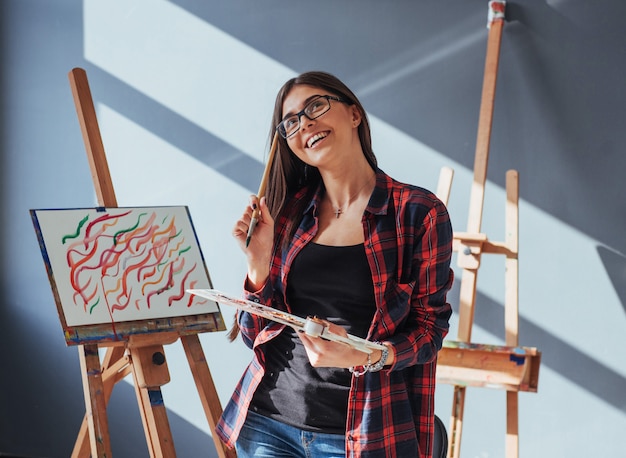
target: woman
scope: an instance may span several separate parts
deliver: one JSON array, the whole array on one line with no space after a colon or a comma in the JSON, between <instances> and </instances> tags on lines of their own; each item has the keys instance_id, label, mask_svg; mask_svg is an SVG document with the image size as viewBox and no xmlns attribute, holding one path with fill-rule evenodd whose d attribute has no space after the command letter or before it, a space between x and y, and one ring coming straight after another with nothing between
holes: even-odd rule
<instances>
[{"instance_id":1,"label":"woman","mask_svg":"<svg viewBox=\"0 0 626 458\"><path fill-rule=\"evenodd\" d=\"M280 133L276 157L270 172L267 196L258 201L254 195L232 232L247 257L248 271L244 287L247 298L302 317L316 316L327 321L331 332L343 335L348 333L382 343L387 350L366 354L348 346L299 333L290 328L247 313L238 313L237 324L246 343L255 353L220 420L216 432L229 447L236 446L238 456L365 457L431 457L432 449L436 355L446 334L451 310L445 298L453 280L450 262L452 251L452 230L446 208L430 191L397 182L380 170L372 150L368 120L359 99L340 81L328 73L308 72L288 81L278 92L270 134ZM261 218L247 247L245 242L253 210L259 208Z\"/></svg>"}]
</instances>

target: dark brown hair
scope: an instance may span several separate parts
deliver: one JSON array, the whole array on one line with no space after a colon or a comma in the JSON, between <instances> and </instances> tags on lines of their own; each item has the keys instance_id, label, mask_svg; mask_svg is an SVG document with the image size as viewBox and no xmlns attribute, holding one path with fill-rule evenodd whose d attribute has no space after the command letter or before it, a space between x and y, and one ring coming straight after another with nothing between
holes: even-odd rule
<instances>
[{"instance_id":1,"label":"dark brown hair","mask_svg":"<svg viewBox=\"0 0 626 458\"><path fill-rule=\"evenodd\" d=\"M277 148L268 179L266 194L267 204L272 217L276 219L282 210L288 198L304 187L308 187L308 193L312 196L321 181L321 177L317 168L307 165L294 154L289 147L286 139L278 135ZM278 125L283 119L282 109L284 101L294 86L305 85L320 88L342 99L344 103L356 106L361 115L361 122L358 128L358 134L361 146L367 161L373 169L377 169L377 161L372 148L369 122L364 108L354 93L341 81L336 77L328 73L317 71L303 73L287 81L279 91L276 98L269 136L270 145ZM287 245L301 222L295 218L289 221L286 229L288 236L283 240ZM228 335L230 342L235 339L239 331L237 320L235 315L235 323ZM301 208L296 208L293 215L301 215L310 199L301 199L300 204Z\"/></svg>"}]
</instances>

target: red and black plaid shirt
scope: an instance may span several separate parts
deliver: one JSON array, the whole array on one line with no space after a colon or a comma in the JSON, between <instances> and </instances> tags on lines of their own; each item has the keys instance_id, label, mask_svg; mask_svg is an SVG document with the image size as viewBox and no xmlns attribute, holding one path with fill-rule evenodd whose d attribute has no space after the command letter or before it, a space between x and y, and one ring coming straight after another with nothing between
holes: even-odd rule
<instances>
[{"instance_id":1,"label":"red and black plaid shirt","mask_svg":"<svg viewBox=\"0 0 626 458\"><path fill-rule=\"evenodd\" d=\"M453 273L450 267L453 234L448 213L442 202L433 194L421 188L399 183L378 169L376 185L362 219L365 236L365 248L372 275L377 309L368 334L368 339L390 343L395 351L395 362L381 371L353 378L347 408L346 457L383 458L431 457L434 428L434 401L436 356L448 331L451 308L445 299L453 281ZM254 357L242 377L217 426L217 433L227 446L233 447L246 416L253 394L264 374L265 357L263 344L281 332L284 326L247 313L239 313L239 321L244 342L254 350ZM315 216L321 197L321 188L306 209L299 227L287 250L281 250L286 223L296 216L288 205L276 222L276 241L269 279L261 291L246 292L247 298L291 313L285 299L286 283L294 258L304 246L312 240L318 229ZM294 196L292 203L306 196L303 190Z\"/></svg>"}]
</instances>

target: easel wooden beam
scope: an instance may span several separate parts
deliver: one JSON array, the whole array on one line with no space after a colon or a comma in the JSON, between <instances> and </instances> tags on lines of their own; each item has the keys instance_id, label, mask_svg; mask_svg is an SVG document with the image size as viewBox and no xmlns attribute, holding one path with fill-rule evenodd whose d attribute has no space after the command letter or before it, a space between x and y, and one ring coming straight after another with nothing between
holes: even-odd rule
<instances>
[{"instance_id":1,"label":"easel wooden beam","mask_svg":"<svg viewBox=\"0 0 626 458\"><path fill-rule=\"evenodd\" d=\"M236 454L221 443L214 429L222 410L197 333L156 332L145 334L130 335L125 342L102 342L107 349L101 365L97 344L78 345L86 406L86 414L72 454L72 458L111 457L111 448L106 411L106 407L114 385L129 374L133 374L135 388L149 452L151 457L175 457L176 455L160 386L169 382L170 377L165 358L163 346L181 339L210 425L217 453L220 458L234 458ZM118 207L86 74L83 69L75 68L68 74L99 204L104 207Z\"/></svg>"},{"instance_id":2,"label":"easel wooden beam","mask_svg":"<svg viewBox=\"0 0 626 458\"><path fill-rule=\"evenodd\" d=\"M502 253L506 255L505 264L505 341L506 345L516 347L519 343L519 339L518 332L519 328L518 279L518 266L519 212L518 208L519 196L519 179L517 171L513 170L508 170L506 177L506 190L505 223L506 234L504 248L506 249Z\"/></svg>"},{"instance_id":3,"label":"easel wooden beam","mask_svg":"<svg viewBox=\"0 0 626 458\"><path fill-rule=\"evenodd\" d=\"M102 380L104 391L104 398L105 406L108 404L114 385L131 373L130 360L128 356L124 355L124 347L116 347L107 352L102 364ZM74 449L71 456L73 458L79 458L81 457L88 458L91 454L90 450L89 415L86 414L83 420ZM114 358L112 363L111 359L112 355Z\"/></svg>"},{"instance_id":4,"label":"easel wooden beam","mask_svg":"<svg viewBox=\"0 0 626 458\"><path fill-rule=\"evenodd\" d=\"M503 389L509 391L519 391L536 392L538 387L538 378L540 362L540 353L533 347L514 347L476 344L454 341L445 341L438 357L437 378L439 382L460 386L470 386Z\"/></svg>"},{"instance_id":5,"label":"easel wooden beam","mask_svg":"<svg viewBox=\"0 0 626 458\"><path fill-rule=\"evenodd\" d=\"M175 456L175 450L165 406L163 400L161 387L170 382L170 377L164 351L163 345L175 342L178 338L177 333L166 333L161 335L155 334L139 334L129 338L127 349L132 363L134 384L137 397L140 401L140 412L151 458Z\"/></svg>"},{"instance_id":6,"label":"easel wooden beam","mask_svg":"<svg viewBox=\"0 0 626 458\"><path fill-rule=\"evenodd\" d=\"M454 456L455 451L460 454L460 435L462 430L465 394L467 386L506 389L507 406L506 421L506 457L517 457L519 452L518 421L518 391L537 392L541 354L535 347L518 347L518 330L519 326L518 303L518 271L519 179L517 171L511 170L506 173L506 191L505 224L506 240L502 242L493 242L488 240L485 234L461 233L454 233L454 248L458 253L458 261L465 272L476 273L479 265L480 256L484 253L505 255L505 346L474 344L464 341L446 341L439 355L437 377L439 382L455 385L450 441L449 456ZM473 283L465 283L470 294L475 294ZM474 316L466 321L471 326Z\"/></svg>"},{"instance_id":7,"label":"easel wooden beam","mask_svg":"<svg viewBox=\"0 0 626 458\"><path fill-rule=\"evenodd\" d=\"M506 176L506 191L505 222L506 236L505 243L511 255L507 255L505 261L505 344L511 346L515 346L519 344L518 257L519 199L519 179L517 171L509 170ZM519 454L519 429L518 392L512 390L506 393L507 414L505 448L506 456L516 458ZM535 390L537 389L539 366L538 361L533 371Z\"/></svg>"},{"instance_id":8,"label":"easel wooden beam","mask_svg":"<svg viewBox=\"0 0 626 458\"><path fill-rule=\"evenodd\" d=\"M454 173L454 169L445 166L441 168L436 193L437 197L445 204L443 205L448 205L449 198L451 191L452 184Z\"/></svg>"},{"instance_id":9,"label":"easel wooden beam","mask_svg":"<svg viewBox=\"0 0 626 458\"><path fill-rule=\"evenodd\" d=\"M117 202L110 175L89 84L84 70L76 68L68 74L86 150L98 201L101 206L117 207ZM97 345L80 345L79 350L86 402L96 404L86 412L90 441L91 457L111 457L111 449L106 412L106 403L101 375L102 369L99 358ZM96 437L94 432L100 429L107 433ZM90 358L85 358L84 354L91 354Z\"/></svg>"},{"instance_id":10,"label":"easel wooden beam","mask_svg":"<svg viewBox=\"0 0 626 458\"><path fill-rule=\"evenodd\" d=\"M490 22L487 46L487 55L485 65L483 85L481 100L474 167L474 174L470 197L470 202L468 222L468 232L480 233L481 227L485 188L488 164L495 98L501 39L504 21L504 17L499 17ZM506 2L494 2L503 4Z\"/></svg>"},{"instance_id":11,"label":"easel wooden beam","mask_svg":"<svg viewBox=\"0 0 626 458\"><path fill-rule=\"evenodd\" d=\"M68 75L86 150L99 205L107 207L117 207L117 202L112 182L110 178L110 173L100 132L92 97L85 70L80 68L75 68Z\"/></svg>"},{"instance_id":12,"label":"easel wooden beam","mask_svg":"<svg viewBox=\"0 0 626 458\"><path fill-rule=\"evenodd\" d=\"M491 21L488 35L487 50L482 91L474 166L474 175L471 189L467 230L469 234L480 234L481 230L484 198L488 164L495 98L501 39L504 20L503 16ZM474 257L474 261L469 268L464 268L462 280L468 287L462 300L463 309L459 312L461 321L459 335L459 340L467 342L471 341L471 329L473 321L477 270L480 264L480 253L461 254ZM468 241L471 245L470 249L481 244L477 241Z\"/></svg>"},{"instance_id":13,"label":"easel wooden beam","mask_svg":"<svg viewBox=\"0 0 626 458\"><path fill-rule=\"evenodd\" d=\"M489 30L474 165L474 174L471 188L467 232L454 232L453 248L457 255L457 264L462 269L459 304L458 342L447 341L439 354L437 376L438 382L454 384L453 402L449 435L448 458L459 458L460 454L466 387L471 386L505 389L507 398L506 431L506 457L513 458L518 457L518 391L537 391L538 378L541 354L535 348L518 347L518 251L519 183L517 171L510 170L506 175L505 242L492 242L481 230L488 163L502 31L504 23L505 1L489 1ZM499 254L505 256L505 346L490 346L471 344L474 319L478 272L483 254ZM440 183L440 187L447 199L449 187Z\"/></svg>"},{"instance_id":14,"label":"easel wooden beam","mask_svg":"<svg viewBox=\"0 0 626 458\"><path fill-rule=\"evenodd\" d=\"M81 372L83 375L83 388L85 399L87 423L89 434L89 442L91 451L93 456L105 458L112 456L107 416L106 418L106 402L104 396L104 390L100 367L100 362L97 345L85 345L79 347L79 352Z\"/></svg>"}]
</instances>

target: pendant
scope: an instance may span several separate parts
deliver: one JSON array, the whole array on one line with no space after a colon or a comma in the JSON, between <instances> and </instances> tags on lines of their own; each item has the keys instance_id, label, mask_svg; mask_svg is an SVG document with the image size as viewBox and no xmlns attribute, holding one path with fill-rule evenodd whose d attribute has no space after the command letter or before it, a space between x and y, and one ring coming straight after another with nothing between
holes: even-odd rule
<instances>
[{"instance_id":1,"label":"pendant","mask_svg":"<svg viewBox=\"0 0 626 458\"><path fill-rule=\"evenodd\" d=\"M336 216L336 218L340 218L338 217L342 214L342 210L339 208L338 208L334 210L334 212Z\"/></svg>"}]
</instances>

